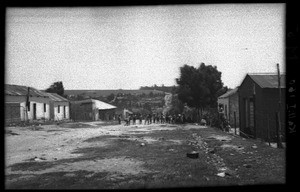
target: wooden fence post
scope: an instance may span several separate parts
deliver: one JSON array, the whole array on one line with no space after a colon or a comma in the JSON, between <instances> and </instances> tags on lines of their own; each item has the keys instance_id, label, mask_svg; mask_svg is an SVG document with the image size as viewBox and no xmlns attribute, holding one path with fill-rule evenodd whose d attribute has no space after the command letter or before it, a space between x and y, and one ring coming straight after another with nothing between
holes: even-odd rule
<instances>
[{"instance_id":1,"label":"wooden fence post","mask_svg":"<svg viewBox=\"0 0 300 192\"><path fill-rule=\"evenodd\" d=\"M235 131L235 135L237 135L236 128L237 128L236 125L236 112L234 110L234 125Z\"/></svg>"},{"instance_id":2,"label":"wooden fence post","mask_svg":"<svg viewBox=\"0 0 300 192\"><path fill-rule=\"evenodd\" d=\"M279 116L279 112L275 112L276 120L276 127L277 141L277 148L283 148L281 141L280 134L279 129L280 131L280 123Z\"/></svg>"},{"instance_id":3,"label":"wooden fence post","mask_svg":"<svg viewBox=\"0 0 300 192\"><path fill-rule=\"evenodd\" d=\"M269 146L271 146L270 141L270 125L269 120L270 122L270 117L268 116L270 116L268 113L267 120L267 139Z\"/></svg>"}]
</instances>

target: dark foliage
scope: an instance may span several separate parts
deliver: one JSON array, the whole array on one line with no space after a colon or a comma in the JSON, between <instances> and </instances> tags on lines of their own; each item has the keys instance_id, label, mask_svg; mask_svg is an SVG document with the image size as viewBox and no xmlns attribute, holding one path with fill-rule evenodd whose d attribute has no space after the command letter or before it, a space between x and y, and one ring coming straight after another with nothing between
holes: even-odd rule
<instances>
[{"instance_id":1,"label":"dark foliage","mask_svg":"<svg viewBox=\"0 0 300 192\"><path fill-rule=\"evenodd\" d=\"M57 81L59 82L55 82L47 89L44 91L51 93L56 93L61 96L64 96L64 89L63 82L61 81Z\"/></svg>"}]
</instances>

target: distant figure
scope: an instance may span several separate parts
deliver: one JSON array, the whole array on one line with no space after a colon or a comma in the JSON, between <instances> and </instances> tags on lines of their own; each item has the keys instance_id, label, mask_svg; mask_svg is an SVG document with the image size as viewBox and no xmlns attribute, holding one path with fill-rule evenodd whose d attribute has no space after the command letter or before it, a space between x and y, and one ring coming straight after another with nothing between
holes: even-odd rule
<instances>
[{"instance_id":1,"label":"distant figure","mask_svg":"<svg viewBox=\"0 0 300 192\"><path fill-rule=\"evenodd\" d=\"M134 113L132 120L133 118L133 125L137 124L136 123L136 115Z\"/></svg>"},{"instance_id":2,"label":"distant figure","mask_svg":"<svg viewBox=\"0 0 300 192\"><path fill-rule=\"evenodd\" d=\"M186 123L186 119L185 114L182 114L182 122L183 124Z\"/></svg>"},{"instance_id":3,"label":"distant figure","mask_svg":"<svg viewBox=\"0 0 300 192\"><path fill-rule=\"evenodd\" d=\"M121 114L120 116L119 114L118 119L119 124L121 124Z\"/></svg>"},{"instance_id":4,"label":"distant figure","mask_svg":"<svg viewBox=\"0 0 300 192\"><path fill-rule=\"evenodd\" d=\"M126 117L125 120L125 126L129 126L129 117Z\"/></svg>"},{"instance_id":5,"label":"distant figure","mask_svg":"<svg viewBox=\"0 0 300 192\"><path fill-rule=\"evenodd\" d=\"M164 122L169 123L169 117L166 113L165 120L166 121Z\"/></svg>"},{"instance_id":6,"label":"distant figure","mask_svg":"<svg viewBox=\"0 0 300 192\"><path fill-rule=\"evenodd\" d=\"M202 125L206 126L207 123L205 119L201 119L200 125Z\"/></svg>"}]
</instances>

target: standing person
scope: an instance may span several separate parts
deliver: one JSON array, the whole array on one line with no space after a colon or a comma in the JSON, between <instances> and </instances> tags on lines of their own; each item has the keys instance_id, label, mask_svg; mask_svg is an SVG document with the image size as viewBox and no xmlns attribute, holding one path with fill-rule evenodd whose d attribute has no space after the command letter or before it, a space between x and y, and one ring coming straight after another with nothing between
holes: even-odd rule
<instances>
[{"instance_id":1,"label":"standing person","mask_svg":"<svg viewBox=\"0 0 300 192\"><path fill-rule=\"evenodd\" d=\"M126 126L130 125L128 124L129 120L129 117L125 117L124 121L125 119L125 126Z\"/></svg>"},{"instance_id":2,"label":"standing person","mask_svg":"<svg viewBox=\"0 0 300 192\"><path fill-rule=\"evenodd\" d=\"M137 124L136 123L136 114L134 114L133 117L133 125Z\"/></svg>"},{"instance_id":3,"label":"standing person","mask_svg":"<svg viewBox=\"0 0 300 192\"><path fill-rule=\"evenodd\" d=\"M169 123L169 117L167 113L165 119L166 123Z\"/></svg>"},{"instance_id":4,"label":"standing person","mask_svg":"<svg viewBox=\"0 0 300 192\"><path fill-rule=\"evenodd\" d=\"M121 114L120 116L119 114L118 119L119 124L121 124Z\"/></svg>"},{"instance_id":5,"label":"standing person","mask_svg":"<svg viewBox=\"0 0 300 192\"><path fill-rule=\"evenodd\" d=\"M132 118L132 114L130 114L129 117L128 121L128 125L130 125Z\"/></svg>"},{"instance_id":6,"label":"standing person","mask_svg":"<svg viewBox=\"0 0 300 192\"><path fill-rule=\"evenodd\" d=\"M165 117L162 113L160 117L162 125L164 122L165 124Z\"/></svg>"},{"instance_id":7,"label":"standing person","mask_svg":"<svg viewBox=\"0 0 300 192\"><path fill-rule=\"evenodd\" d=\"M140 126L142 123L142 116L139 112L138 117Z\"/></svg>"},{"instance_id":8,"label":"standing person","mask_svg":"<svg viewBox=\"0 0 300 192\"><path fill-rule=\"evenodd\" d=\"M145 114L143 116L145 126L147 122L147 115Z\"/></svg>"}]
</instances>

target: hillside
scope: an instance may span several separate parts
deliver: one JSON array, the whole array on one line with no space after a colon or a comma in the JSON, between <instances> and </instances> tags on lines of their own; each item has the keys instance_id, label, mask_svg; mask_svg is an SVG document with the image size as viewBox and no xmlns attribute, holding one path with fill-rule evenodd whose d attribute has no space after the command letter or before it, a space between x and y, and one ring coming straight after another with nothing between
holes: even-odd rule
<instances>
[{"instance_id":1,"label":"hillside","mask_svg":"<svg viewBox=\"0 0 300 192\"><path fill-rule=\"evenodd\" d=\"M64 90L64 94L67 95L80 95L94 97L106 97L112 94L116 95L119 93L123 94L140 95L144 94L148 95L152 92L154 94L161 94L165 93L163 91L153 90L127 90L119 89L117 90Z\"/></svg>"}]
</instances>

